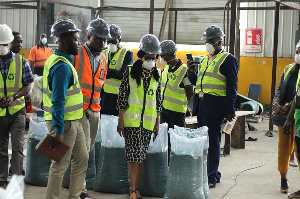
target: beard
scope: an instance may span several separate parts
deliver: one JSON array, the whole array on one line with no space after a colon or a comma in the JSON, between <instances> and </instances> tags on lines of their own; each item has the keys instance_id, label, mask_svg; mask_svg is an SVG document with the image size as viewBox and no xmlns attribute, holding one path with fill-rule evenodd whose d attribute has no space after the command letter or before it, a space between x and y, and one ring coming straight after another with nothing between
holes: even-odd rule
<instances>
[{"instance_id":1,"label":"beard","mask_svg":"<svg viewBox=\"0 0 300 199\"><path fill-rule=\"evenodd\" d=\"M78 54L78 50L79 50L78 46L69 46L69 49L68 50L70 55L74 55L74 56Z\"/></svg>"}]
</instances>

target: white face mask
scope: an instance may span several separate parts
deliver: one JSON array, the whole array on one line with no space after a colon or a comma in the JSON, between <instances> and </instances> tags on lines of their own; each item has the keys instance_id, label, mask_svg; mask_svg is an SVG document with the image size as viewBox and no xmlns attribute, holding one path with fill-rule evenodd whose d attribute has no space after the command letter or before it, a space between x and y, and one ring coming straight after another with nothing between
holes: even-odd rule
<instances>
[{"instance_id":1,"label":"white face mask","mask_svg":"<svg viewBox=\"0 0 300 199\"><path fill-rule=\"evenodd\" d=\"M43 37L45 38L41 39L41 42L44 44L48 43L47 42L47 38Z\"/></svg>"},{"instance_id":2,"label":"white face mask","mask_svg":"<svg viewBox=\"0 0 300 199\"><path fill-rule=\"evenodd\" d=\"M212 44L206 43L206 52L208 52L211 56L213 54L215 50Z\"/></svg>"},{"instance_id":3,"label":"white face mask","mask_svg":"<svg viewBox=\"0 0 300 199\"><path fill-rule=\"evenodd\" d=\"M144 61L143 63L143 67L148 70L151 70L155 65L155 61L149 60L151 61Z\"/></svg>"},{"instance_id":4,"label":"white face mask","mask_svg":"<svg viewBox=\"0 0 300 199\"><path fill-rule=\"evenodd\" d=\"M300 54L295 54L295 58L293 59L295 59L295 63L298 64L300 64Z\"/></svg>"},{"instance_id":5,"label":"white face mask","mask_svg":"<svg viewBox=\"0 0 300 199\"><path fill-rule=\"evenodd\" d=\"M7 55L9 51L8 46L6 46L0 45L0 55Z\"/></svg>"},{"instance_id":6,"label":"white face mask","mask_svg":"<svg viewBox=\"0 0 300 199\"><path fill-rule=\"evenodd\" d=\"M113 53L115 53L116 52L118 48L117 49L117 45L109 43L108 46L108 50Z\"/></svg>"},{"instance_id":7,"label":"white face mask","mask_svg":"<svg viewBox=\"0 0 300 199\"><path fill-rule=\"evenodd\" d=\"M164 65L168 65L168 63L164 60L165 59L161 57L160 60L161 64Z\"/></svg>"}]
</instances>

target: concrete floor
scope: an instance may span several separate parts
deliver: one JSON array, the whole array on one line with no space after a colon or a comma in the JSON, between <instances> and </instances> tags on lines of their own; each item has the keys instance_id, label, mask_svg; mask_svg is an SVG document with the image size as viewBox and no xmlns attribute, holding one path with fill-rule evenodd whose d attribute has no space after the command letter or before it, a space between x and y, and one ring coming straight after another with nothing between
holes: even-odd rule
<instances>
[{"instance_id":1,"label":"concrete floor","mask_svg":"<svg viewBox=\"0 0 300 199\"><path fill-rule=\"evenodd\" d=\"M217 184L217 188L210 189L211 193L211 199L287 199L287 194L283 194L279 192L280 182L280 175L277 169L277 142L278 136L277 132L273 132L274 137L269 137L265 136L265 132L268 130L269 122L268 118L264 117L262 123L253 123L251 124L259 130L256 131L247 132L246 137L258 138L258 141L246 141L246 149L235 149L231 148L231 154L225 157L221 157L220 166L220 170L222 173L221 183ZM25 192L25 199L41 199L45 198L46 188L26 185ZM291 193L300 189L300 173L298 167L291 167L288 176ZM90 195L98 199L124 199L129 197L126 195L117 195L100 193L89 191ZM66 199L68 194L68 189L63 189L61 196L62 199ZM277 129L275 125L274 127L275 131Z\"/></svg>"}]
</instances>

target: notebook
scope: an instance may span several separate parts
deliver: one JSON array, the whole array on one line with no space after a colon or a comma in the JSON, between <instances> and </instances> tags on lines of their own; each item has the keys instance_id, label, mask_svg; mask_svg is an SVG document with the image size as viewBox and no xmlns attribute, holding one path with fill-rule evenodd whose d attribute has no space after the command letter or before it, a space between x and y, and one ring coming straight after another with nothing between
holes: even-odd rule
<instances>
[{"instance_id":1,"label":"notebook","mask_svg":"<svg viewBox=\"0 0 300 199\"><path fill-rule=\"evenodd\" d=\"M66 144L55 139L55 137L54 137L49 134L47 134L36 146L36 151L47 157L52 159L57 162L60 162L61 160L70 148L70 146L66 145ZM55 149L51 149L50 146L53 141L59 142L59 147Z\"/></svg>"}]
</instances>

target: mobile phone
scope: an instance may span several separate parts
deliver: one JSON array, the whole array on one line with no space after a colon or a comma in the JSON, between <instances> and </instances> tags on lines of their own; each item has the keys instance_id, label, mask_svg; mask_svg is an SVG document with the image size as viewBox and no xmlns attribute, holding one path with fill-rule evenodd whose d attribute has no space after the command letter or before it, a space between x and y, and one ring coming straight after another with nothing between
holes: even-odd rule
<instances>
[{"instance_id":1,"label":"mobile phone","mask_svg":"<svg viewBox=\"0 0 300 199\"><path fill-rule=\"evenodd\" d=\"M188 61L193 61L193 57L191 53L187 53L186 56Z\"/></svg>"}]
</instances>

